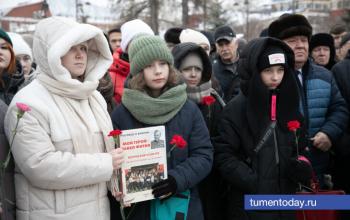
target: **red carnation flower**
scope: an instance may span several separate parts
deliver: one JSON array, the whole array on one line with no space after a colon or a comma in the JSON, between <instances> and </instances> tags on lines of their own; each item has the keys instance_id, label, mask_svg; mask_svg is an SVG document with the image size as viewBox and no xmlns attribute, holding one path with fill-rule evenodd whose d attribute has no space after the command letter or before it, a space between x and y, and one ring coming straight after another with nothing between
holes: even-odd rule
<instances>
[{"instance_id":1,"label":"red carnation flower","mask_svg":"<svg viewBox=\"0 0 350 220\"><path fill-rule=\"evenodd\" d=\"M300 122L296 120L292 120L294 121L289 121L287 124L287 126L289 130L294 132L298 129L300 128Z\"/></svg>"},{"instance_id":2,"label":"red carnation flower","mask_svg":"<svg viewBox=\"0 0 350 220\"><path fill-rule=\"evenodd\" d=\"M109 137L113 137L118 136L123 133L122 132L122 131L118 129L111 131L108 135Z\"/></svg>"},{"instance_id":3,"label":"red carnation flower","mask_svg":"<svg viewBox=\"0 0 350 220\"><path fill-rule=\"evenodd\" d=\"M216 99L213 97L209 95L210 96L206 96L202 98L201 103L208 106L213 105L211 104L215 103Z\"/></svg>"},{"instance_id":4,"label":"red carnation flower","mask_svg":"<svg viewBox=\"0 0 350 220\"><path fill-rule=\"evenodd\" d=\"M187 146L187 142L181 137L183 136L178 135L174 135L171 140L170 143L171 144L175 145L179 148L182 149L186 147Z\"/></svg>"}]
</instances>

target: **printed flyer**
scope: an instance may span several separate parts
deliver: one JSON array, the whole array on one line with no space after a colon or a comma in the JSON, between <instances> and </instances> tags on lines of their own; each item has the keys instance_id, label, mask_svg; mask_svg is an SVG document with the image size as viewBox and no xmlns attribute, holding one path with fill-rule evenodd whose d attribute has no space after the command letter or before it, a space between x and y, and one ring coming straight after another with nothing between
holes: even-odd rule
<instances>
[{"instance_id":1,"label":"printed flyer","mask_svg":"<svg viewBox=\"0 0 350 220\"><path fill-rule=\"evenodd\" d=\"M142 201L154 199L151 188L153 184L167 178L167 166L166 149L165 126L155 126L139 129L123 130L120 136L120 146L124 151L124 162L121 167L122 189L124 196L123 203L134 203Z\"/></svg>"}]
</instances>

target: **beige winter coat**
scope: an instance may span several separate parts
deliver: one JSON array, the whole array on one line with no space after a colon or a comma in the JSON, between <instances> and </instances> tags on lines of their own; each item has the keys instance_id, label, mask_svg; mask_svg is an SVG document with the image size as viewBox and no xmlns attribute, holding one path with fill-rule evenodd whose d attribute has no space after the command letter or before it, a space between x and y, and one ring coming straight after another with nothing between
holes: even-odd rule
<instances>
[{"instance_id":1,"label":"beige winter coat","mask_svg":"<svg viewBox=\"0 0 350 220\"><path fill-rule=\"evenodd\" d=\"M106 182L110 180L113 171L111 154L107 153L106 143L87 99L70 100L76 105L80 106L81 112L93 131L90 140L91 146L97 146L96 152L86 153L75 153L71 135L68 124L73 122L66 118L49 91L37 78L33 82L18 92L9 107L5 120L6 134L9 140L12 139L12 132L16 123L16 102L21 102L30 106L31 111L26 113L19 123L17 135L14 140L12 151L16 163L15 180L17 213L17 220L24 220L109 220L109 204L107 196L107 186ZM89 25L82 25L65 19L52 17L39 24L36 30L33 49L35 58L38 64L38 74L45 74L58 81L79 87L81 82L71 79L69 72L61 65L60 58L74 45L89 40L88 64L85 79L97 86L98 81L103 75L111 64L112 58L108 50L107 42L101 30ZM97 97L97 101L102 104L102 112L108 115L103 97L95 91L91 94ZM106 120L106 126L112 130L111 122Z\"/></svg>"}]
</instances>

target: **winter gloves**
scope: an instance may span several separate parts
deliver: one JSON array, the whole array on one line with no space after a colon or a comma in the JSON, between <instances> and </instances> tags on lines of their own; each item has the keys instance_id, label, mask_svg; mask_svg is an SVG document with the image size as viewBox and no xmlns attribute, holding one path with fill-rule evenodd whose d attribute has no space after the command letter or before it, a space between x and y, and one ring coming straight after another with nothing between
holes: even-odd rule
<instances>
[{"instance_id":1,"label":"winter gloves","mask_svg":"<svg viewBox=\"0 0 350 220\"><path fill-rule=\"evenodd\" d=\"M154 194L155 198L158 198L162 200L169 198L171 196L176 193L177 187L176 181L175 178L170 175L168 175L168 179L163 180L153 185L152 186L152 194Z\"/></svg>"},{"instance_id":2,"label":"winter gloves","mask_svg":"<svg viewBox=\"0 0 350 220\"><path fill-rule=\"evenodd\" d=\"M290 158L287 163L287 174L290 179L296 182L309 187L311 182L312 174L312 169L311 165L307 162L306 161L294 158Z\"/></svg>"}]
</instances>

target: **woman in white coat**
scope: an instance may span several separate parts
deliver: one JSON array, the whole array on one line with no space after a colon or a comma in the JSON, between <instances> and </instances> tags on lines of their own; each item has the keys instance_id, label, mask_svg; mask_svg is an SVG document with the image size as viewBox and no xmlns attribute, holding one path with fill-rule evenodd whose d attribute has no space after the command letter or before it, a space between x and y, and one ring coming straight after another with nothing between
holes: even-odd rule
<instances>
[{"instance_id":1,"label":"woman in white coat","mask_svg":"<svg viewBox=\"0 0 350 220\"><path fill-rule=\"evenodd\" d=\"M77 23L64 18L50 17L39 22L34 35L33 52L38 65L37 70L38 77L30 84L17 93L9 107L5 120L6 134L10 142L17 121L15 103L20 102L27 104L32 110L25 114L19 123L16 136L13 143L12 150L16 166L15 181L17 213L17 220L30 219L40 220L53 219L60 219L109 220L109 203L107 197L107 183L111 178L114 169L119 168L122 161L122 149L114 149L113 139L106 136L113 129L104 99L96 90L99 81L111 64L112 59L107 42L101 30L90 25Z\"/></svg>"}]
</instances>

